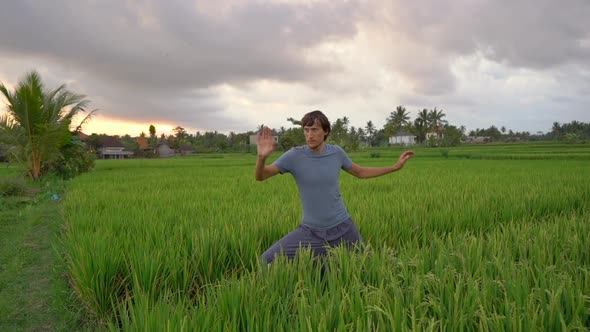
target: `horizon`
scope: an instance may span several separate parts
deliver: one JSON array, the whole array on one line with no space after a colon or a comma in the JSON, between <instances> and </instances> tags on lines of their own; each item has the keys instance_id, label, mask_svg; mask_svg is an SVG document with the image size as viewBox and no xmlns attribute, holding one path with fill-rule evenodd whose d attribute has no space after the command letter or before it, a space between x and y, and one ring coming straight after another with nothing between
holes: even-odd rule
<instances>
[{"instance_id":1,"label":"horizon","mask_svg":"<svg viewBox=\"0 0 590 332\"><path fill-rule=\"evenodd\" d=\"M148 130L143 130L138 133L136 134L132 134L127 132L123 133L90 132L83 129L80 132L86 135L98 135L117 136L122 137L128 135L132 138L140 138L142 131L145 133L145 137L149 139L149 129L150 123L145 126ZM536 132L525 130L520 131L505 127L506 131L503 135L508 135L508 133L511 129L514 133L521 133L528 132L531 136L544 135L551 133L551 129L544 131L536 131ZM201 134L208 132L216 132L228 136L231 132L224 132L213 129L214 130L191 132L187 131L187 134L195 136L197 132ZM465 136L469 136L469 131L486 130L494 126L500 131L502 127L491 125L487 127L477 128L470 129L466 127ZM156 129L156 137L160 137L162 133L167 136L174 135L173 129L177 127L172 128L168 131L164 132L160 132L157 125L153 124ZM256 128L251 130L239 131L234 131L234 134L244 134L250 132L256 132ZM275 130L280 133L280 127L277 128L269 127L271 130ZM460 128L461 125L457 125L449 123L448 125L454 126ZM571 123L571 122L559 123L561 125ZM285 129L293 128L292 124L290 127L285 127ZM382 130L382 128L377 128L377 130ZM330 121L331 126L334 124ZM168 128L171 126L166 126L164 127ZM576 119L571 121L577 121ZM583 120L578 122L584 122ZM353 127L357 128L359 127L355 126ZM183 127L183 129L187 129Z\"/></svg>"}]
</instances>

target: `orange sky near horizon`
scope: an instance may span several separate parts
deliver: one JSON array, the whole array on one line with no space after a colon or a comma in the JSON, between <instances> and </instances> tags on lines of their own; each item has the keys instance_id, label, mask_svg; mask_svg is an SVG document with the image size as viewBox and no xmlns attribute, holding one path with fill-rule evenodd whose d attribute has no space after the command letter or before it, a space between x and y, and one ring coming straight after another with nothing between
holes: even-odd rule
<instances>
[{"instance_id":1,"label":"orange sky near horizon","mask_svg":"<svg viewBox=\"0 0 590 332\"><path fill-rule=\"evenodd\" d=\"M151 124L155 125L157 137L163 133L167 136L173 134L172 130L176 127L170 124L153 122L155 123L146 123L134 122L106 117L99 115L94 115L87 123L82 126L82 132L88 135L94 133L99 134L116 135L123 136L127 134L133 137L139 137L142 131L149 136L149 127ZM80 114L74 118L72 125L72 130L77 126L86 114ZM5 103L0 100L0 115L5 114ZM191 132L189 127L184 129L188 132Z\"/></svg>"},{"instance_id":2,"label":"orange sky near horizon","mask_svg":"<svg viewBox=\"0 0 590 332\"><path fill-rule=\"evenodd\" d=\"M161 123L143 123L109 118L103 116L95 115L82 127L82 132L90 136L93 133L99 134L116 135L123 136L127 134L133 137L138 137L143 132L147 135L149 135L149 126L154 125L156 129L156 135L159 136L163 133L167 135L173 134L172 129L176 127L169 124ZM79 121L74 121L74 125L78 125Z\"/></svg>"}]
</instances>

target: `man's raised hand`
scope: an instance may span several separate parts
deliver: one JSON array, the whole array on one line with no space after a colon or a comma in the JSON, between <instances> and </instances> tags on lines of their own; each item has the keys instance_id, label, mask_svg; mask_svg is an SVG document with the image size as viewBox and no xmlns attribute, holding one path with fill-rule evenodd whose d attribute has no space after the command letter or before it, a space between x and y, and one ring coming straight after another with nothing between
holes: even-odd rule
<instances>
[{"instance_id":1,"label":"man's raised hand","mask_svg":"<svg viewBox=\"0 0 590 332\"><path fill-rule=\"evenodd\" d=\"M258 156L265 159L274 151L274 147L275 143L272 134L271 130L267 127L263 127L262 132L258 132L257 137L257 148Z\"/></svg>"},{"instance_id":2,"label":"man's raised hand","mask_svg":"<svg viewBox=\"0 0 590 332\"><path fill-rule=\"evenodd\" d=\"M408 160L414 156L414 152L410 151L406 151L401 154L397 163L395 164L401 169Z\"/></svg>"}]
</instances>

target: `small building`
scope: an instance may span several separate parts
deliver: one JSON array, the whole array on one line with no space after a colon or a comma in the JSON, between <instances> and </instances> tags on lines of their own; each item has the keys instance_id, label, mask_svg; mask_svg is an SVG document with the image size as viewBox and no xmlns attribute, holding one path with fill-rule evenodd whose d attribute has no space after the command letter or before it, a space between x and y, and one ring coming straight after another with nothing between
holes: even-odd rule
<instances>
[{"instance_id":1,"label":"small building","mask_svg":"<svg viewBox=\"0 0 590 332\"><path fill-rule=\"evenodd\" d=\"M276 144L280 143L279 142L279 134L275 130L271 130L272 136L275 143ZM250 135L249 140L249 144L253 145L257 145L257 134L253 134L255 135Z\"/></svg>"},{"instance_id":2,"label":"small building","mask_svg":"<svg viewBox=\"0 0 590 332\"><path fill-rule=\"evenodd\" d=\"M491 141L491 137L487 136L468 136L465 141L465 143L476 143L480 144L483 143L487 143Z\"/></svg>"},{"instance_id":3,"label":"small building","mask_svg":"<svg viewBox=\"0 0 590 332\"><path fill-rule=\"evenodd\" d=\"M144 137L135 138L138 145L138 149L141 150L149 150L150 148L147 139Z\"/></svg>"},{"instance_id":4,"label":"small building","mask_svg":"<svg viewBox=\"0 0 590 332\"><path fill-rule=\"evenodd\" d=\"M171 149L169 145L165 143L159 143L156 148L156 152L157 156L161 158L165 158L174 157L175 155L175 151L172 149Z\"/></svg>"},{"instance_id":5,"label":"small building","mask_svg":"<svg viewBox=\"0 0 590 332\"><path fill-rule=\"evenodd\" d=\"M134 153L130 151L124 151L124 145L120 142L118 138L110 136L106 136L101 139L101 147L97 150L99 159L123 159L130 158Z\"/></svg>"},{"instance_id":6,"label":"small building","mask_svg":"<svg viewBox=\"0 0 590 332\"><path fill-rule=\"evenodd\" d=\"M426 134L426 140L428 141L432 138L437 141L443 138L444 138L445 127L443 126L436 126L438 127L431 128Z\"/></svg>"},{"instance_id":7,"label":"small building","mask_svg":"<svg viewBox=\"0 0 590 332\"><path fill-rule=\"evenodd\" d=\"M136 148L144 154L155 154L156 149L151 145L149 143L147 138L143 137L142 137L135 138L139 148Z\"/></svg>"},{"instance_id":8,"label":"small building","mask_svg":"<svg viewBox=\"0 0 590 332\"><path fill-rule=\"evenodd\" d=\"M180 153L183 156L190 155L194 154L194 150L192 146L190 145L184 145L179 147Z\"/></svg>"},{"instance_id":9,"label":"small building","mask_svg":"<svg viewBox=\"0 0 590 332\"><path fill-rule=\"evenodd\" d=\"M136 138L137 147L136 151L135 152L136 156L141 157L146 157L150 158L155 156L156 154L156 150L153 146L149 144L148 139L144 137L140 137Z\"/></svg>"},{"instance_id":10,"label":"small building","mask_svg":"<svg viewBox=\"0 0 590 332\"><path fill-rule=\"evenodd\" d=\"M406 146L413 145L416 143L416 137L413 133L405 132L401 131L403 132L397 132L395 136L389 137L389 144L393 145L394 144L398 144Z\"/></svg>"}]
</instances>

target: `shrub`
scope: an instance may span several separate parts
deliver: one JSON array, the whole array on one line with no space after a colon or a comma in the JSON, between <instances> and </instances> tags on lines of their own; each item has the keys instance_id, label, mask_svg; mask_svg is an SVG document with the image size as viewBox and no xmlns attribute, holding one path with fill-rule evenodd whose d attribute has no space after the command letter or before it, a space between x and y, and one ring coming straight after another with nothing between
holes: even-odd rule
<instances>
[{"instance_id":1,"label":"shrub","mask_svg":"<svg viewBox=\"0 0 590 332\"><path fill-rule=\"evenodd\" d=\"M73 140L62 149L60 155L48 165L48 171L55 174L60 177L66 179L72 178L80 174L88 171L94 167L96 158L95 154L88 150L86 146L80 141L76 139L71 139Z\"/></svg>"},{"instance_id":2,"label":"shrub","mask_svg":"<svg viewBox=\"0 0 590 332\"><path fill-rule=\"evenodd\" d=\"M0 179L0 196L17 196L26 194L28 191L26 180L22 177L14 177L8 178Z\"/></svg>"}]
</instances>

